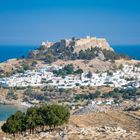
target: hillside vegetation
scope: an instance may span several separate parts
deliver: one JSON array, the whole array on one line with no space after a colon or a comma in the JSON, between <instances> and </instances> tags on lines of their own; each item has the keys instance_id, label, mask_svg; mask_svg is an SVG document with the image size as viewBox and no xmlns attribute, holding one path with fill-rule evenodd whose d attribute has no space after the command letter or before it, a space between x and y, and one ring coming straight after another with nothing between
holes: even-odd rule
<instances>
[{"instance_id":1,"label":"hillside vegetation","mask_svg":"<svg viewBox=\"0 0 140 140\"><path fill-rule=\"evenodd\" d=\"M6 123L3 124L2 129L5 133L13 134L14 137L16 133L17 135L18 133L22 135L26 132L29 131L29 133L36 133L40 131L46 131L45 126L48 126L49 128L49 130L53 130L56 126L59 126L64 124L68 122L70 115L69 109L66 107L65 107L58 105L50 105L37 108L39 107L34 107L28 108L27 112L25 113L20 112L22 111L18 111L13 115L12 115L7 119Z\"/></svg>"}]
</instances>

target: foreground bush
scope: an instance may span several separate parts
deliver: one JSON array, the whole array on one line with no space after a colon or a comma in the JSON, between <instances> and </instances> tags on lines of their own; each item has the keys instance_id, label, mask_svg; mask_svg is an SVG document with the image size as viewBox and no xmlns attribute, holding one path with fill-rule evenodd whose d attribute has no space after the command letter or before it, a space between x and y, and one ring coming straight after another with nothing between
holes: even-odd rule
<instances>
[{"instance_id":1,"label":"foreground bush","mask_svg":"<svg viewBox=\"0 0 140 140\"><path fill-rule=\"evenodd\" d=\"M48 130L53 129L57 126L60 126L68 122L70 115L69 109L66 107L59 105L47 105L49 106L37 107L32 107L28 109L26 113L22 113L21 111L17 111L14 115L11 115L3 125L1 128L5 133L12 134L15 136L15 134L22 134L25 132L29 131L29 133L33 133L37 132L37 128L38 129L43 131L46 125L50 129Z\"/></svg>"}]
</instances>

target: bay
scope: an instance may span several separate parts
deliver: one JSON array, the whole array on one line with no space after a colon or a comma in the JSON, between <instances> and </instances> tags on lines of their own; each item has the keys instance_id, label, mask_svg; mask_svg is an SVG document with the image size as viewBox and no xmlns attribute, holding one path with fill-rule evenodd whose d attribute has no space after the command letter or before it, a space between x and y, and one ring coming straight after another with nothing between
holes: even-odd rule
<instances>
[{"instance_id":1,"label":"bay","mask_svg":"<svg viewBox=\"0 0 140 140\"><path fill-rule=\"evenodd\" d=\"M17 111L20 111L25 112L26 110L26 108L22 107L20 107L12 105L6 105L0 104L0 121L3 121L7 120L8 117L12 115Z\"/></svg>"}]
</instances>

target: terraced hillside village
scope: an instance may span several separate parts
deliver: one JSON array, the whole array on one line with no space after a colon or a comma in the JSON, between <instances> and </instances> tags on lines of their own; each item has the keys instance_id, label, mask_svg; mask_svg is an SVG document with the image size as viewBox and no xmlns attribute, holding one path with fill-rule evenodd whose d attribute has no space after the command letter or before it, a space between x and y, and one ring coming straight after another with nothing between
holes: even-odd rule
<instances>
[{"instance_id":1,"label":"terraced hillside village","mask_svg":"<svg viewBox=\"0 0 140 140\"><path fill-rule=\"evenodd\" d=\"M118 139L125 140L139 140L140 136L140 61L131 59L128 55L116 53L106 40L87 36L88 37L78 39L74 38L61 40L57 42L43 42L39 48L29 53L29 58L22 58L7 60L6 62L0 63L0 102L3 104L10 104L27 107L27 113L18 112L18 113L10 117L5 123L5 125L1 124L2 128L0 135L1 139L12 140L27 140L31 139L38 140L38 139L43 140L63 139L68 140L93 140L91 139L104 140ZM67 121L66 122L57 109L62 106L68 108L70 116L66 117ZM53 104L61 105L54 107L51 111L50 109ZM55 117L52 119L50 113L54 113ZM48 112L45 117L43 116L44 112ZM49 122L44 118L48 118ZM17 123L17 118L20 120ZM63 113L65 113L65 108Z\"/></svg>"}]
</instances>

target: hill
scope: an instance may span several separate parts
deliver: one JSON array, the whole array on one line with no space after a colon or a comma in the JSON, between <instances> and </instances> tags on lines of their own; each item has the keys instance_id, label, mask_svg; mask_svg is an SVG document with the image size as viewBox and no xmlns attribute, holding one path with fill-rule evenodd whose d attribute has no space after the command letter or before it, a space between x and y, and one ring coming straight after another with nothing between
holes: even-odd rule
<instances>
[{"instance_id":1,"label":"hill","mask_svg":"<svg viewBox=\"0 0 140 140\"><path fill-rule=\"evenodd\" d=\"M128 57L123 55L117 54L110 46L108 42L103 37L103 39L92 37L86 37L88 38L74 39L76 38L67 39L63 39L57 42L46 42L48 43L43 42L41 46L36 50L33 51L29 53L29 57L31 58L44 60L49 63L51 63L60 59L63 60L75 60L79 59L86 60L98 59L103 60L114 60L122 58L128 59Z\"/></svg>"}]
</instances>

